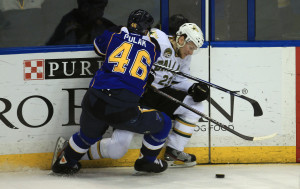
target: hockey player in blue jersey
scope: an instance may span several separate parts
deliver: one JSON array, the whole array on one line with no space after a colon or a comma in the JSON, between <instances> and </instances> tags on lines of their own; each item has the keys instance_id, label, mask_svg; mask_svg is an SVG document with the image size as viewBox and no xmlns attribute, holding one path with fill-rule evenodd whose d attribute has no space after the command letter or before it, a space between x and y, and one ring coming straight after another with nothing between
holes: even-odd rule
<instances>
[{"instance_id":1,"label":"hockey player in blue jersey","mask_svg":"<svg viewBox=\"0 0 300 189\"><path fill-rule=\"evenodd\" d=\"M82 102L82 113L80 119L80 130L64 143L59 140L56 147L52 164L52 171L56 173L67 174L72 174L78 172L81 167L79 161L88 150L91 145L100 140L107 129L109 125L117 129L126 130L137 133L144 134L142 145L140 152L140 158L136 160L134 167L137 171L153 172L157 173L162 172L167 169L167 163L163 160L156 159L166 140L171 128L171 119L164 113L153 110L148 110L138 106L140 98L143 93L151 67L160 55L160 49L155 39L151 39L149 35L150 28L153 23L153 18L149 13L143 10L136 10L131 13L128 19L127 27L121 27L118 32L106 31L100 36L95 39L94 44L95 50L97 54L105 55L105 60L102 66L97 72L91 82Z\"/></svg>"},{"instance_id":2,"label":"hockey player in blue jersey","mask_svg":"<svg viewBox=\"0 0 300 189\"><path fill-rule=\"evenodd\" d=\"M141 99L140 104L156 109L165 113L174 119L173 124L173 129L170 133L167 139L164 157L167 162L169 167L190 167L196 165L196 156L183 151L185 147L188 143L193 133L200 116L183 107L171 100L160 95L149 87ZM172 36L168 36L163 32L156 28L151 29L151 36L155 37L159 43L162 54L158 59L157 63L165 66L171 69L178 70L183 73L190 73L191 55L200 49L204 41L203 35L201 30L195 23L187 23L187 19L181 15L176 16L174 22L170 17L170 29ZM155 77L152 86L174 97L201 112L204 110L202 101L208 98L210 92L208 86L198 83L194 83L183 77L174 75L171 71L155 68ZM123 130L115 129L111 138L105 138L92 145L86 155L82 157L82 160L109 158L118 159L124 156L128 149L134 134L133 132Z\"/></svg>"}]
</instances>

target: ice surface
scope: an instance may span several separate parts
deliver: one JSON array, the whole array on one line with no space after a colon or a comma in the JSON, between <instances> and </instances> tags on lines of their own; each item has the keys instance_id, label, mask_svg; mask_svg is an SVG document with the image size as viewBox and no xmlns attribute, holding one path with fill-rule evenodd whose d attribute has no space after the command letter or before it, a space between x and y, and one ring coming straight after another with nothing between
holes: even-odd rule
<instances>
[{"instance_id":1,"label":"ice surface","mask_svg":"<svg viewBox=\"0 0 300 189\"><path fill-rule=\"evenodd\" d=\"M223 165L200 165L190 168L170 168L165 172L158 174L137 174L132 167L98 168L83 168L78 174L71 176L58 176L52 175L50 170L22 169L16 172L0 172L0 183L1 189L107 189L120 189L148 188L155 189L188 189L193 188L202 189L243 189L247 188L256 189L300 189L300 184L299 180L300 176L300 164L240 164L236 165L227 164ZM225 178L216 178L215 174L225 174Z\"/></svg>"}]
</instances>

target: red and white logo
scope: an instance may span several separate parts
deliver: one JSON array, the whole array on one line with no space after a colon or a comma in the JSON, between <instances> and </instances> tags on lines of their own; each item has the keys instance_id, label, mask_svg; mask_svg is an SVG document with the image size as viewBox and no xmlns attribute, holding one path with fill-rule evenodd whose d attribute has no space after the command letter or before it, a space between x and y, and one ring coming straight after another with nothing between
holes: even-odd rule
<instances>
[{"instance_id":1,"label":"red and white logo","mask_svg":"<svg viewBox=\"0 0 300 189\"><path fill-rule=\"evenodd\" d=\"M43 80L44 78L44 60L24 60L24 80Z\"/></svg>"}]
</instances>

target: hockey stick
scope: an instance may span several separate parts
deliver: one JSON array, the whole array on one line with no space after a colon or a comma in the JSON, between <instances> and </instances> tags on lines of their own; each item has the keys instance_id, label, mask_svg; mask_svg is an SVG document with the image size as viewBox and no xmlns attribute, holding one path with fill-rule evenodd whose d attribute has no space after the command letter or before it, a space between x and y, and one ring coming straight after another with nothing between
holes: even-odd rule
<instances>
[{"instance_id":1,"label":"hockey stick","mask_svg":"<svg viewBox=\"0 0 300 189\"><path fill-rule=\"evenodd\" d=\"M212 118L193 108L175 98L153 87L150 88L154 90L154 92L155 92L171 100L189 110L199 115L205 119L212 122L226 130L232 133L237 136L246 140L253 141L263 140L271 138L275 136L276 136L277 133L273 133L273 134L267 136L257 137L253 137L244 135L236 131Z\"/></svg>"},{"instance_id":2,"label":"hockey stick","mask_svg":"<svg viewBox=\"0 0 300 189\"><path fill-rule=\"evenodd\" d=\"M222 91L230 94L231 95L239 97L249 102L252 106L254 110L254 116L259 116L263 115L263 112L258 102L253 99L250 98L243 95L238 94L237 91L232 91L222 87L206 81L190 75L185 73L174 70L171 69L164 66L157 64L155 64L153 65L158 67L174 73L185 77L198 82L204 83L210 86L211 87L215 88Z\"/></svg>"}]
</instances>

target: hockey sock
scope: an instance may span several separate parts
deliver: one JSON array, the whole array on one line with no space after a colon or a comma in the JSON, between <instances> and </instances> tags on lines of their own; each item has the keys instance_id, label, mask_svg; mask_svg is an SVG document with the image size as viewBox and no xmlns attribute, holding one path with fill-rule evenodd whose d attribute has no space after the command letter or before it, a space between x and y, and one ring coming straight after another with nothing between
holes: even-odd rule
<instances>
[{"instance_id":1,"label":"hockey sock","mask_svg":"<svg viewBox=\"0 0 300 189\"><path fill-rule=\"evenodd\" d=\"M93 160L98 159L107 158L109 157L104 157L102 153L101 154L101 149L100 147L102 140L100 140L95 143L96 144L91 145L87 152L81 159L82 160Z\"/></svg>"},{"instance_id":2,"label":"hockey sock","mask_svg":"<svg viewBox=\"0 0 300 189\"><path fill-rule=\"evenodd\" d=\"M72 136L69 141L69 144L65 150L65 154L68 161L70 161L75 164L81 159L84 154L88 151L89 147L99 140L101 138L93 139L86 136L80 131L79 131Z\"/></svg>"},{"instance_id":3,"label":"hockey sock","mask_svg":"<svg viewBox=\"0 0 300 189\"><path fill-rule=\"evenodd\" d=\"M85 160L100 159L104 158L119 159L123 157L127 152L129 148L131 142L134 135L134 133L130 131L115 129L112 134L111 138L105 138L97 142L90 147L87 153L83 156L81 160Z\"/></svg>"},{"instance_id":4,"label":"hockey sock","mask_svg":"<svg viewBox=\"0 0 300 189\"><path fill-rule=\"evenodd\" d=\"M169 146L176 150L183 151L185 147L189 141L193 133L196 126L197 125L188 122L178 117L177 117L175 121L173 129L171 133L169 134L167 142L167 146Z\"/></svg>"},{"instance_id":5,"label":"hockey sock","mask_svg":"<svg viewBox=\"0 0 300 189\"><path fill-rule=\"evenodd\" d=\"M171 120L166 114L162 113L164 118L164 126L162 130L157 133L144 135L143 144L142 143L141 153L145 159L153 163L159 154L164 144L172 126L172 124Z\"/></svg>"}]
</instances>

